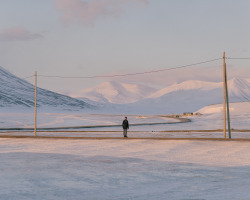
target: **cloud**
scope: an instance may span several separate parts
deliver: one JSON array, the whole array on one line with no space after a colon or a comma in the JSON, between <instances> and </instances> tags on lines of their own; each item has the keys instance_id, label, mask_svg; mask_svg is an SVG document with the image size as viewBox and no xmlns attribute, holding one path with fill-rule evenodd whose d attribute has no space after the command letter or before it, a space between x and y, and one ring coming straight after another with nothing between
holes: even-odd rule
<instances>
[{"instance_id":1,"label":"cloud","mask_svg":"<svg viewBox=\"0 0 250 200\"><path fill-rule=\"evenodd\" d=\"M58 10L62 12L62 14L61 18L63 22L63 23L68 24L72 23L75 21L79 21L83 24L87 26L93 26L97 20L106 18L111 17L115 17L115 18L120 16L124 9L124 8L130 4L147 5L147 0L90 0L92 1L86 0L55 0L55 5Z\"/></svg>"},{"instance_id":2,"label":"cloud","mask_svg":"<svg viewBox=\"0 0 250 200\"><path fill-rule=\"evenodd\" d=\"M36 33L31 33L30 31L23 27L15 27L11 28L3 29L0 33L0 40L3 41L23 41L32 40L42 38L44 37L40 34Z\"/></svg>"}]
</instances>

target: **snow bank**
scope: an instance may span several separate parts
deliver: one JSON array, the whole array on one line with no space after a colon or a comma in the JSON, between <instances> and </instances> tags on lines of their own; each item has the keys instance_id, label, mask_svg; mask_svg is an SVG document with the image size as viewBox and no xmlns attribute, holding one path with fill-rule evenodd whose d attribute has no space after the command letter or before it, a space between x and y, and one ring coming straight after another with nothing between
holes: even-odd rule
<instances>
[{"instance_id":1,"label":"snow bank","mask_svg":"<svg viewBox=\"0 0 250 200\"><path fill-rule=\"evenodd\" d=\"M244 115L245 114L249 114L250 116L250 102L240 102L236 103L231 103L229 104L230 112L231 113L233 114L236 113ZM201 114L206 114L219 113L223 112L223 104L217 104L215 105L210 105L203 108L197 111L198 112L203 113Z\"/></svg>"}]
</instances>

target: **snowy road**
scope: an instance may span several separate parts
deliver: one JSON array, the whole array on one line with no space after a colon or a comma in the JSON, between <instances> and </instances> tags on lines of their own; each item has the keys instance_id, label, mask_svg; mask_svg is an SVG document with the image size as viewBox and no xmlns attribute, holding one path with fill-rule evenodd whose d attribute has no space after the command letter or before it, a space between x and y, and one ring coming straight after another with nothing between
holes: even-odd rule
<instances>
[{"instance_id":1,"label":"snowy road","mask_svg":"<svg viewBox=\"0 0 250 200\"><path fill-rule=\"evenodd\" d=\"M128 139L135 139L139 138L144 139L167 139L180 138L184 139L185 138L216 139L220 139L224 138L223 130L188 130L170 131L172 130L166 131L132 131L131 132L129 128L128 135ZM62 138L72 138L85 139L89 138L98 139L123 139L123 134L122 130L118 131L110 131L105 131L49 131L37 132L35 136L43 138L49 137ZM0 138L16 137L23 138L34 137L34 131L25 132L23 131L6 131L4 132L0 132ZM232 130L231 134L233 139L250 139L250 130ZM228 132L226 135L228 139Z\"/></svg>"},{"instance_id":2,"label":"snowy road","mask_svg":"<svg viewBox=\"0 0 250 200\"><path fill-rule=\"evenodd\" d=\"M49 199L80 199L117 199L121 200L130 199L167 199L171 200L224 199L231 200L250 199L249 189L250 185L250 142L228 141L186 141L138 140L69 140L47 139L0 139L1 160L0 165L0 199L17 199L21 200L32 199L36 200Z\"/></svg>"}]
</instances>

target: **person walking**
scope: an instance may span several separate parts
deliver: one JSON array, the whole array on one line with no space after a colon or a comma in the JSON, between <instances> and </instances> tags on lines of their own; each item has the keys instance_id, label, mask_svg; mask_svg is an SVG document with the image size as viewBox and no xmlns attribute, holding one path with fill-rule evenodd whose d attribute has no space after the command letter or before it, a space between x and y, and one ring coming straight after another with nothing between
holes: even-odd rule
<instances>
[{"instance_id":1,"label":"person walking","mask_svg":"<svg viewBox=\"0 0 250 200\"><path fill-rule=\"evenodd\" d=\"M129 123L127 119L127 117L124 118L126 119L124 119L122 124L123 128L123 133L124 137L127 137L127 129L129 129Z\"/></svg>"}]
</instances>

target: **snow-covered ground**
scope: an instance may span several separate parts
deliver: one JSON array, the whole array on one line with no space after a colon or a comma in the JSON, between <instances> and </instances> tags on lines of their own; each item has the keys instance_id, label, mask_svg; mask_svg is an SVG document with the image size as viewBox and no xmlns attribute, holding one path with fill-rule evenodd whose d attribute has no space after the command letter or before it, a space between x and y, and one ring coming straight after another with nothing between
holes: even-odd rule
<instances>
[{"instance_id":1,"label":"snow-covered ground","mask_svg":"<svg viewBox=\"0 0 250 200\"><path fill-rule=\"evenodd\" d=\"M250 147L249 142L229 141L195 141L131 140L75 140L43 139L0 139L0 199L14 199L23 200L30 199L37 200L50 199L56 200L69 199L80 200L85 199L92 200L107 199L126 200L130 199L139 200L160 200L164 199L173 200L215 200L245 200L250 199L249 187L250 183Z\"/></svg>"},{"instance_id":2,"label":"snow-covered ground","mask_svg":"<svg viewBox=\"0 0 250 200\"><path fill-rule=\"evenodd\" d=\"M200 130L223 129L223 105L220 104L207 106L197 111L202 114L198 116L189 116L190 122L185 123L167 124L171 122L178 122L178 119L168 118L164 116L156 115L127 115L130 123L131 124L130 131L143 131L150 132L155 131L178 130ZM121 125L124 115L116 114L93 114L71 113L38 113L38 127L57 127L80 126L89 126L112 125ZM231 103L230 107L231 129L250 129L250 102L241 102L239 103ZM0 124L1 128L30 128L34 127L34 113L6 113L2 112L0 115ZM99 127L88 129L86 128L81 130L104 131L120 131L122 127L107 127L105 128ZM139 124L147 123L167 123L165 124L151 125L137 126L133 126L133 124Z\"/></svg>"},{"instance_id":3,"label":"snow-covered ground","mask_svg":"<svg viewBox=\"0 0 250 200\"><path fill-rule=\"evenodd\" d=\"M116 114L92 114L70 113L38 113L38 128L49 127L61 127L84 126L93 126L92 130L96 126L95 130L103 130L103 128L98 128L98 126L107 125L121 125L123 120L125 116ZM1 119L0 123L2 128L34 128L34 113L6 113L2 112L4 113L0 113ZM136 130L132 124L155 123L160 123L179 122L179 120L158 115L156 116L152 115L128 115L128 118L131 122L131 126L132 130ZM110 130L115 130L118 128L110 127L106 127ZM88 130L85 127L84 130ZM142 129L145 130L145 128Z\"/></svg>"}]
</instances>

